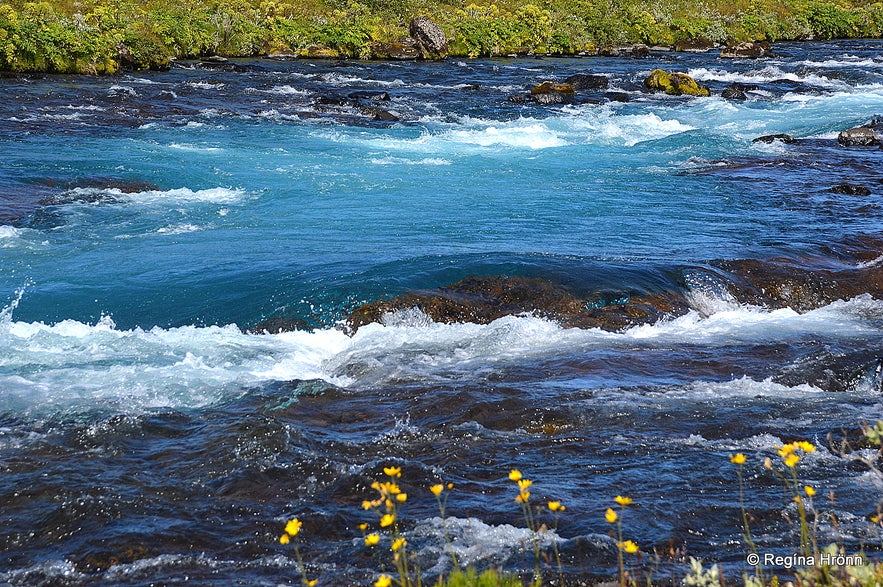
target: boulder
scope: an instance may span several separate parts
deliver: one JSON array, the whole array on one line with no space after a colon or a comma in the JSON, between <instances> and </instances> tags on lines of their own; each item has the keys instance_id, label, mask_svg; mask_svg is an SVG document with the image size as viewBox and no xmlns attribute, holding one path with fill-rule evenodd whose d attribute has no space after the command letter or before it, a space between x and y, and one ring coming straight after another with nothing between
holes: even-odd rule
<instances>
[{"instance_id":1,"label":"boulder","mask_svg":"<svg viewBox=\"0 0 883 587\"><path fill-rule=\"evenodd\" d=\"M370 45L371 55L373 59L388 60L415 60L421 57L421 52L417 49L415 40L411 38L407 38L399 41L387 42L375 42Z\"/></svg>"},{"instance_id":2,"label":"boulder","mask_svg":"<svg viewBox=\"0 0 883 587\"><path fill-rule=\"evenodd\" d=\"M546 105L572 103L574 96L574 87L570 84L559 84L549 81L545 81L532 88L530 92L532 100L539 104Z\"/></svg>"},{"instance_id":3,"label":"boulder","mask_svg":"<svg viewBox=\"0 0 883 587\"><path fill-rule=\"evenodd\" d=\"M448 53L448 42L444 32L436 23L425 17L417 17L411 20L409 28L409 33L416 43L416 47L423 59L442 59L446 57Z\"/></svg>"},{"instance_id":4,"label":"boulder","mask_svg":"<svg viewBox=\"0 0 883 587\"><path fill-rule=\"evenodd\" d=\"M565 83L571 85L575 91L606 89L609 85L608 79L605 75L587 74L574 74L565 79Z\"/></svg>"},{"instance_id":5,"label":"boulder","mask_svg":"<svg viewBox=\"0 0 883 587\"><path fill-rule=\"evenodd\" d=\"M391 99L389 93L384 91L378 92L363 91L361 92L351 92L347 97L352 100L386 101L390 101Z\"/></svg>"},{"instance_id":6,"label":"boulder","mask_svg":"<svg viewBox=\"0 0 883 587\"><path fill-rule=\"evenodd\" d=\"M778 141L788 144L795 142L795 139L790 135L781 133L779 134L775 134L758 137L752 140L752 143L772 143Z\"/></svg>"},{"instance_id":7,"label":"boulder","mask_svg":"<svg viewBox=\"0 0 883 587\"><path fill-rule=\"evenodd\" d=\"M878 118L864 125L842 131L838 136L838 142L844 146L877 146L883 144L883 119Z\"/></svg>"},{"instance_id":8,"label":"boulder","mask_svg":"<svg viewBox=\"0 0 883 587\"><path fill-rule=\"evenodd\" d=\"M387 110L380 108L364 106L361 109L363 113L371 116L374 121L391 122L399 121L400 120L398 116Z\"/></svg>"},{"instance_id":9,"label":"boulder","mask_svg":"<svg viewBox=\"0 0 883 587\"><path fill-rule=\"evenodd\" d=\"M598 53L600 56L611 57L640 58L644 58L649 57L650 49L647 45L641 44L631 45L605 46L599 49Z\"/></svg>"},{"instance_id":10,"label":"boulder","mask_svg":"<svg viewBox=\"0 0 883 587\"><path fill-rule=\"evenodd\" d=\"M871 190L866 187L861 185L843 182L833 187L828 191L838 194L858 196L867 196L871 194Z\"/></svg>"},{"instance_id":11,"label":"boulder","mask_svg":"<svg viewBox=\"0 0 883 587\"><path fill-rule=\"evenodd\" d=\"M661 69L655 69L645 81L645 86L653 90L659 91L663 91L667 94L672 95L709 96L710 92L708 88L700 85L691 77L685 73L675 72L667 72Z\"/></svg>"},{"instance_id":12,"label":"boulder","mask_svg":"<svg viewBox=\"0 0 883 587\"><path fill-rule=\"evenodd\" d=\"M765 41L752 41L739 43L735 45L726 47L721 53L720 57L725 58L756 58L773 56L771 44Z\"/></svg>"},{"instance_id":13,"label":"boulder","mask_svg":"<svg viewBox=\"0 0 883 587\"><path fill-rule=\"evenodd\" d=\"M701 38L689 39L684 39L676 42L673 49L678 52L706 52L714 48L715 44L708 39L699 37Z\"/></svg>"}]
</instances>

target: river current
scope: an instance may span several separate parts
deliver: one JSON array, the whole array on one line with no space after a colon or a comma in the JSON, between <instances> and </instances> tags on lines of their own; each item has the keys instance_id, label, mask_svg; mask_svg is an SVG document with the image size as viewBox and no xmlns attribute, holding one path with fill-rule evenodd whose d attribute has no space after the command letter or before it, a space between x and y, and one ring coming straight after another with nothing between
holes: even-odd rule
<instances>
[{"instance_id":1,"label":"river current","mask_svg":"<svg viewBox=\"0 0 883 587\"><path fill-rule=\"evenodd\" d=\"M809 271L875 267L883 257L883 150L839 146L837 133L883 115L883 42L776 44L774 58L726 60L713 53L652 52L649 58L521 58L427 63L245 60L220 63L178 62L168 72L138 72L111 77L23 76L0 81L0 585L298 584L301 578L293 549L278 542L286 520L296 515L305 524L297 540L310 576L329 586L373 583L389 548L366 549L357 525L378 520L360 507L387 466L403 468L401 529L426 576L447 572L451 564L431 484L452 482L444 526L460 562L531 574L535 556L508 473L514 467L532 479L535 504L558 498L568 507L558 518L544 513L544 572L557 576L551 544L556 542L570 583L615 577L616 546L604 514L617 494L634 498L622 517L624 534L641 547L640 563L661 577L679 574L688 555L722 563L730 579L747 572L735 467L727 457L744 452L745 502L760 551L793 555L799 538L795 506L764 459L784 470L776 451L785 441L808 440L818 447L799 462L800 482L817 487L818 540L879 556L881 530L869 521L883 495L880 481L825 440L880 418L883 302L876 284L809 309L748 303L734 298L714 264L736 260L781 262ZM675 288L689 299L688 311L622 330L568 328L542 315L509 315L487 323L435 323L417 309L401 310L351 333L342 324L348 313L364 302L445 286L471 275L536 277L609 301ZM573 104L542 106L522 98L534 84L579 73L605 75L609 89L578 94ZM642 81L657 67L688 73L714 93L706 99L647 93ZM279 316L294 319L301 329L274 334L250 332L257 323ZM744 84L747 100L726 100L719 93L732 82ZM752 142L757 136L790 134L796 142Z\"/></svg>"}]
</instances>

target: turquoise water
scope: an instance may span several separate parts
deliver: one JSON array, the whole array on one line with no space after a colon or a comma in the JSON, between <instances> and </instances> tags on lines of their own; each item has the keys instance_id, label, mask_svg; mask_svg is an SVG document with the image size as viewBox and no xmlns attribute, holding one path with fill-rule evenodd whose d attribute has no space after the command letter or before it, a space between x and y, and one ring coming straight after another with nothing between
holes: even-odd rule
<instances>
[{"instance_id":1,"label":"turquoise water","mask_svg":"<svg viewBox=\"0 0 883 587\"><path fill-rule=\"evenodd\" d=\"M831 255L852 238L880 236L881 150L841 148L836 133L883 114L883 44L872 41L780 46L776 59L726 62L711 54L656 54L649 59L513 59L423 64L242 61L239 71L217 71L195 63L114 78L28 77L0 80L0 378L0 455L6 467L1 495L11 507L3 533L8 583L32 585L35 575L66 576L72 584L146 584L185 572L206 583L297 581L293 559L274 542L284 516L301 515L318 538L311 569L330 584L366 583L373 564L354 555L358 504L383 463L402 462L415 488L452 477L465 487L455 540L464 551L481 544L491 560L515 569L532 567L518 551L517 515L503 494L507 469L516 465L551 481L576 513L559 531L574 576L605 576L616 566L603 518L607 496L632 490L645 509L632 527L643 548L675 546L740 567L739 517L725 455L743 450L757 462L794 434L820 442L826 433L880 416L879 383L874 378L883 314L876 290L805 313L739 304L720 289L703 290L689 277L722 260L786 258L805 268L842 267L846 262ZM678 288L693 296L689 314L619 333L570 329L534 316L507 317L487 325L440 325L409 313L346 335L337 326L357 304L417 289L441 287L473 274L541 276L583 293L613 297ZM508 100L536 83L590 70L605 75L630 101L543 107ZM838 474L846 460L825 450L808 462L807 476L854 504L851 548L866 541L863 517L880 497L856 472ZM649 95L641 82L655 67L686 71L717 93L732 81L755 85L744 102ZM831 357L856 358L861 377L842 394L821 389L809 377L781 378L804 364L822 368ZM792 530L778 519L777 482L755 469L761 530L770 548L786 548ZM417 501L410 531L428 569L445 557L431 540L432 502ZM378 122L354 104L321 104L357 91L390 93L371 104L397 114L398 122ZM268 317L302 319L312 330L268 336L242 332ZM829 189L844 181L869 187L870 196L835 195ZM122 562L95 564L135 544L146 547ZM788 132L798 143L752 143L752 138ZM225 528L195 539L208 517ZM57 480L43 482L33 473L42 462ZM136 539L132 529L146 523L150 529ZM334 505L316 504L330 492Z\"/></svg>"}]
</instances>

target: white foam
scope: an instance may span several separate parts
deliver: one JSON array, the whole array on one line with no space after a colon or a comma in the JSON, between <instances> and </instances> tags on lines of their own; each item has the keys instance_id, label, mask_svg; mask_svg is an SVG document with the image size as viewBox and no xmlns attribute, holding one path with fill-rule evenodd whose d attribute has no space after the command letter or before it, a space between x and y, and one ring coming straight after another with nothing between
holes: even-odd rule
<instances>
[{"instance_id":1,"label":"white foam","mask_svg":"<svg viewBox=\"0 0 883 587\"><path fill-rule=\"evenodd\" d=\"M19 228L7 225L0 225L0 248L8 248L31 247L37 244L33 239L39 232L31 229Z\"/></svg>"},{"instance_id":2,"label":"white foam","mask_svg":"<svg viewBox=\"0 0 883 587\"><path fill-rule=\"evenodd\" d=\"M451 165L452 161L448 159L438 158L424 158L417 160L395 157L384 157L382 158L373 158L369 161L375 165L427 165L444 166Z\"/></svg>"},{"instance_id":3,"label":"white foam","mask_svg":"<svg viewBox=\"0 0 883 587\"><path fill-rule=\"evenodd\" d=\"M138 192L125 193L116 188L105 189L83 188L75 188L68 192L74 199L89 198L102 195L114 200L145 204L168 204L179 203L184 204L204 202L209 203L234 203L242 200L246 192L243 190L218 187L202 190L192 190L188 188L181 188L163 191L157 190L150 190Z\"/></svg>"},{"instance_id":4,"label":"white foam","mask_svg":"<svg viewBox=\"0 0 883 587\"><path fill-rule=\"evenodd\" d=\"M294 87L290 85L282 85L280 86L275 86L269 89L260 91L272 94L285 95L310 95L309 91L299 89Z\"/></svg>"},{"instance_id":5,"label":"white foam","mask_svg":"<svg viewBox=\"0 0 883 587\"><path fill-rule=\"evenodd\" d=\"M534 533L527 529L506 524L496 525L488 524L477 518L466 518L448 517L443 521L439 516L420 521L409 534L427 541L420 551L421 556L437 558L438 563L429 571L433 573L444 572L450 567L450 552L455 555L459 564L464 566L471 565L482 567L502 563L515 554L533 550ZM540 531L536 536L542 549L550 548L554 542L562 542L561 537L551 530ZM449 541L446 545L445 534Z\"/></svg>"},{"instance_id":6,"label":"white foam","mask_svg":"<svg viewBox=\"0 0 883 587\"><path fill-rule=\"evenodd\" d=\"M157 229L155 233L169 235L176 235L202 231L205 228L189 223L182 223L180 224L170 225Z\"/></svg>"}]
</instances>

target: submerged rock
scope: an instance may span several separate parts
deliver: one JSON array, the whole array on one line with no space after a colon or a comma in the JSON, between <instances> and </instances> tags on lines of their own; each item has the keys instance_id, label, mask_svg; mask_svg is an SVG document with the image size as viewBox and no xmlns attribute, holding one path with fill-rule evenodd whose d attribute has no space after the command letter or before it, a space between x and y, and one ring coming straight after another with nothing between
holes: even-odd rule
<instances>
[{"instance_id":1,"label":"submerged rock","mask_svg":"<svg viewBox=\"0 0 883 587\"><path fill-rule=\"evenodd\" d=\"M746 87L738 83L732 83L723 90L721 96L726 99L737 100L747 100Z\"/></svg>"},{"instance_id":2,"label":"submerged rock","mask_svg":"<svg viewBox=\"0 0 883 587\"><path fill-rule=\"evenodd\" d=\"M844 182L832 187L829 191L833 193L857 196L867 196L871 194L871 190L866 187L861 185L848 183Z\"/></svg>"},{"instance_id":3,"label":"submerged rock","mask_svg":"<svg viewBox=\"0 0 883 587\"><path fill-rule=\"evenodd\" d=\"M645 81L645 86L653 90L662 91L670 95L710 96L710 92L708 88L700 85L690 76L684 73L676 72L668 72L661 69L655 69Z\"/></svg>"},{"instance_id":4,"label":"submerged rock","mask_svg":"<svg viewBox=\"0 0 883 587\"><path fill-rule=\"evenodd\" d=\"M752 143L772 143L778 141L788 144L794 143L795 139L791 135L783 133L775 134L758 137L752 140Z\"/></svg>"},{"instance_id":5,"label":"submerged rock","mask_svg":"<svg viewBox=\"0 0 883 587\"><path fill-rule=\"evenodd\" d=\"M749 42L742 42L735 45L727 47L721 52L720 57L725 58L756 58L773 56L771 44L765 41L751 41Z\"/></svg>"},{"instance_id":6,"label":"submerged rock","mask_svg":"<svg viewBox=\"0 0 883 587\"><path fill-rule=\"evenodd\" d=\"M864 125L842 131L838 136L838 142L844 146L877 146L883 144L883 118L877 118Z\"/></svg>"},{"instance_id":7,"label":"submerged rock","mask_svg":"<svg viewBox=\"0 0 883 587\"><path fill-rule=\"evenodd\" d=\"M842 299L849 299L866 293L883 300L883 266L865 267L835 271L828 269L809 269L791 264L757 260L734 260L714 264L726 271L731 293L740 302L772 308L789 307L799 312L806 312Z\"/></svg>"},{"instance_id":8,"label":"submerged rock","mask_svg":"<svg viewBox=\"0 0 883 587\"><path fill-rule=\"evenodd\" d=\"M442 59L446 57L448 53L448 42L444 32L438 25L431 20L425 17L417 17L411 20L409 27L409 32L416 44L416 48L423 59Z\"/></svg>"},{"instance_id":9,"label":"submerged rock","mask_svg":"<svg viewBox=\"0 0 883 587\"><path fill-rule=\"evenodd\" d=\"M504 316L531 313L559 321L564 327L598 328L613 331L641 324L652 323L666 315L686 313L687 309L686 298L678 292L670 292L640 296L625 295L612 301L579 298L562 285L538 278L523 277L471 276L451 285L433 290L409 292L391 299L372 302L358 307L347 318L348 329L352 332L369 323L382 321L385 314L397 311L418 308L436 323L456 323L469 322L485 324Z\"/></svg>"}]
</instances>

